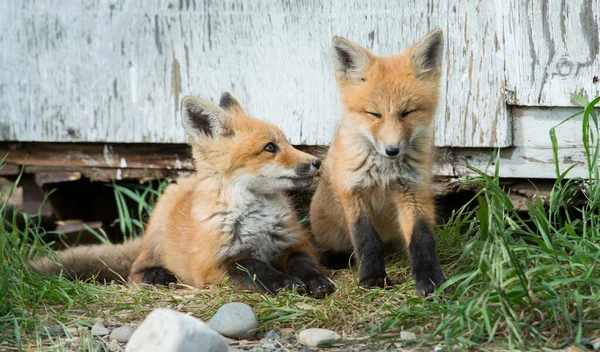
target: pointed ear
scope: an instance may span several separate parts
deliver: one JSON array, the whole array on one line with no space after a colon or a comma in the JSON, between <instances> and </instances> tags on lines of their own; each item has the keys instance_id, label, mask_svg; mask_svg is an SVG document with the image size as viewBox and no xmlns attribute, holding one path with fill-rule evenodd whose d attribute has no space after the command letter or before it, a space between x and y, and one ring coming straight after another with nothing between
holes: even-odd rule
<instances>
[{"instance_id":1,"label":"pointed ear","mask_svg":"<svg viewBox=\"0 0 600 352\"><path fill-rule=\"evenodd\" d=\"M411 56L411 63L415 71L418 78L422 78L426 76L430 73L435 73L440 74L439 69L441 65L443 57L444 41L443 31L440 29L436 29L427 34L421 41L414 46Z\"/></svg>"},{"instance_id":2,"label":"pointed ear","mask_svg":"<svg viewBox=\"0 0 600 352\"><path fill-rule=\"evenodd\" d=\"M209 137L213 138L217 136L222 136L227 137L233 134L231 127L231 118L224 110L208 101L194 96L185 96L182 101L181 113L183 126L186 132L189 136L194 138L203 137Z\"/></svg>"},{"instance_id":3,"label":"pointed ear","mask_svg":"<svg viewBox=\"0 0 600 352\"><path fill-rule=\"evenodd\" d=\"M335 36L332 40L334 66L337 77L347 77L351 79L362 79L372 64L374 58L372 54L367 50L339 36Z\"/></svg>"},{"instance_id":4,"label":"pointed ear","mask_svg":"<svg viewBox=\"0 0 600 352\"><path fill-rule=\"evenodd\" d=\"M219 106L223 109L229 112L240 113L244 113L245 115L245 112L243 108L236 98L228 92L223 92L220 98Z\"/></svg>"}]
</instances>

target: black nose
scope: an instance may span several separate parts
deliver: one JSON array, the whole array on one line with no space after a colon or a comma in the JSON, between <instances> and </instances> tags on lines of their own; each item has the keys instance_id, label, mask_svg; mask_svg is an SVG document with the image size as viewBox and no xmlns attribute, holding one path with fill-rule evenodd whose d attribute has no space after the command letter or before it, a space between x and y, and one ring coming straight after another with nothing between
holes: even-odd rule
<instances>
[{"instance_id":1,"label":"black nose","mask_svg":"<svg viewBox=\"0 0 600 352\"><path fill-rule=\"evenodd\" d=\"M318 169L319 167L320 169L321 164L321 160L319 159L314 159L311 164L313 164L311 165Z\"/></svg>"},{"instance_id":2,"label":"black nose","mask_svg":"<svg viewBox=\"0 0 600 352\"><path fill-rule=\"evenodd\" d=\"M385 150L386 155L391 156L396 156L399 154L400 150L398 147L387 146Z\"/></svg>"}]
</instances>

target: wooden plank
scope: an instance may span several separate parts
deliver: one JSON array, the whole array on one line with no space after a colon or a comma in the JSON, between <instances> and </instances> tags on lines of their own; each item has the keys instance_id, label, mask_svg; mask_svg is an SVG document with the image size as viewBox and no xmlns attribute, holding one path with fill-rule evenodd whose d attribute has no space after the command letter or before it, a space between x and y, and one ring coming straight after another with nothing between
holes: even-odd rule
<instances>
[{"instance_id":1,"label":"wooden plank","mask_svg":"<svg viewBox=\"0 0 600 352\"><path fill-rule=\"evenodd\" d=\"M600 0L587 0L561 1L547 0L533 1L511 0L503 7L504 13L502 17L504 21L507 86L511 91L509 104L525 106L572 106L577 105L570 100L573 93L578 93L590 99L600 95L600 84L594 78L600 75L599 39L600 35Z\"/></svg>"},{"instance_id":2,"label":"wooden plank","mask_svg":"<svg viewBox=\"0 0 600 352\"><path fill-rule=\"evenodd\" d=\"M22 143L18 148L5 143L0 143L0 157L7 155L6 161L7 165L21 165L26 160L26 166L57 166L66 168L89 167L101 168L176 169L193 169L192 161L189 155L189 146L182 144L140 144L128 145L124 144L72 143Z\"/></svg>"},{"instance_id":3,"label":"wooden plank","mask_svg":"<svg viewBox=\"0 0 600 352\"><path fill-rule=\"evenodd\" d=\"M446 69L448 70L445 82L448 94L445 101L441 101L445 106L445 117L436 119L436 146L488 147L506 147L512 145L512 135L511 118L505 103L505 96L503 83L505 79L504 66L504 41L501 14L504 4L502 0L488 1L456 0L450 2L448 13L448 48Z\"/></svg>"},{"instance_id":4,"label":"wooden plank","mask_svg":"<svg viewBox=\"0 0 600 352\"><path fill-rule=\"evenodd\" d=\"M500 90L503 42L497 23L498 0L488 2L412 0L406 1L318 0L269 1L222 0L168 1L115 0L109 3L72 0L7 0L0 2L0 45L5 49L0 57L3 73L0 77L0 140L52 142L186 143L179 119L179 102L185 94L198 95L215 100L223 90L232 91L251 113L279 125L295 144L327 145L333 135L340 111L331 63L330 44L332 35L341 35L378 53L395 53L414 43L432 28L445 29L447 45L441 100L436 125L436 144L440 146L510 146L509 118L501 102Z\"/></svg>"}]
</instances>

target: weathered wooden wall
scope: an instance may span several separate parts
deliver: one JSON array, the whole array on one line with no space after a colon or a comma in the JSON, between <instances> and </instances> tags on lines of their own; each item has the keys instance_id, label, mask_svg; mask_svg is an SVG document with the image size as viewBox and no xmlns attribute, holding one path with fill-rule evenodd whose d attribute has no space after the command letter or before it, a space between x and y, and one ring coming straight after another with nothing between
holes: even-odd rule
<instances>
[{"instance_id":1,"label":"weathered wooden wall","mask_svg":"<svg viewBox=\"0 0 600 352\"><path fill-rule=\"evenodd\" d=\"M547 140L547 132L563 110L532 110L535 124L522 123L522 116L512 114L514 106L573 107L570 96L574 92L590 97L600 94L600 86L592 77L600 75L598 51L600 0L545 0L541 1L499 0L376 0L293 0L289 1L197 0L162 1L118 0L103 2L88 0L7 0L0 2L0 140L64 142L120 142L185 143L178 115L179 102L186 93L216 99L224 89L234 93L254 115L279 124L295 144L329 144L339 116L339 106L332 72L330 42L332 35L341 35L378 53L394 53L407 47L433 28L443 28L447 36L440 106L435 124L437 147L493 147L536 148L537 138ZM538 130L527 145L519 145L521 136L528 135Z\"/></svg>"}]
</instances>

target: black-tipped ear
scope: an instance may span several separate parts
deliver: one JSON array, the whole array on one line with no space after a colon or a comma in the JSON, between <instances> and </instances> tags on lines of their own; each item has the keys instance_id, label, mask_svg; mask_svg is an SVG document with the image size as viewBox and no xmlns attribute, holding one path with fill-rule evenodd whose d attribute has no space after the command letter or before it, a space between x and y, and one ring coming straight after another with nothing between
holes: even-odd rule
<instances>
[{"instance_id":1,"label":"black-tipped ear","mask_svg":"<svg viewBox=\"0 0 600 352\"><path fill-rule=\"evenodd\" d=\"M220 99L219 106L223 109L229 111L233 111L238 112L243 114L244 110L240 103L239 103L235 97L228 92L223 92Z\"/></svg>"},{"instance_id":2,"label":"black-tipped ear","mask_svg":"<svg viewBox=\"0 0 600 352\"><path fill-rule=\"evenodd\" d=\"M373 60L372 55L365 49L339 36L335 36L332 40L334 66L336 73L349 78L356 79L364 78L364 75L371 65Z\"/></svg>"},{"instance_id":3,"label":"black-tipped ear","mask_svg":"<svg viewBox=\"0 0 600 352\"><path fill-rule=\"evenodd\" d=\"M231 125L230 127L231 119L224 110L215 105L210 102L200 98L192 96L187 96L183 98L181 111L182 117L182 124L187 134L192 137L205 137L228 136L232 134Z\"/></svg>"},{"instance_id":4,"label":"black-tipped ear","mask_svg":"<svg viewBox=\"0 0 600 352\"><path fill-rule=\"evenodd\" d=\"M444 41L443 31L440 29L436 29L427 34L421 41L414 46L411 58L411 62L416 73L417 77L422 77L431 72L435 72L439 75L440 73L438 69L441 65L443 57Z\"/></svg>"}]
</instances>

